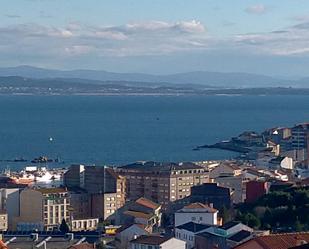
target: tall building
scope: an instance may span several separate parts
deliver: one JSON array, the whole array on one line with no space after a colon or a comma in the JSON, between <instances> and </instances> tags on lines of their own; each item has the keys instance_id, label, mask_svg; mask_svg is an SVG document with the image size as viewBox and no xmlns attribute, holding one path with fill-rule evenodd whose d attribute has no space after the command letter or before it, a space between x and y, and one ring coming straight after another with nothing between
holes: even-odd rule
<instances>
[{"instance_id":1,"label":"tall building","mask_svg":"<svg viewBox=\"0 0 309 249\"><path fill-rule=\"evenodd\" d=\"M121 176L112 168L98 166L94 166L72 165L64 176L64 184L70 190L72 208L74 217L81 218L97 217L104 220L118 209L124 205L126 199L125 193L126 183L125 178Z\"/></svg>"},{"instance_id":2,"label":"tall building","mask_svg":"<svg viewBox=\"0 0 309 249\"><path fill-rule=\"evenodd\" d=\"M68 192L65 188L40 188L38 189L24 189L20 194L20 215L17 220L17 226L21 230L31 229L30 230L41 228L48 231L57 230L63 219L69 222L70 218L70 204Z\"/></svg>"},{"instance_id":3,"label":"tall building","mask_svg":"<svg viewBox=\"0 0 309 249\"><path fill-rule=\"evenodd\" d=\"M19 216L20 211L19 207L20 207L19 203L20 197L20 189L16 188L1 188L0 191L0 211L6 213L8 217L8 228L12 230L13 222L13 218Z\"/></svg>"},{"instance_id":4,"label":"tall building","mask_svg":"<svg viewBox=\"0 0 309 249\"><path fill-rule=\"evenodd\" d=\"M309 123L303 123L295 126L291 129L292 139L292 148L295 152L295 156L296 161L303 161L308 159L309 148L308 144L309 136Z\"/></svg>"},{"instance_id":5,"label":"tall building","mask_svg":"<svg viewBox=\"0 0 309 249\"><path fill-rule=\"evenodd\" d=\"M197 165L192 163L169 163L147 162L139 162L128 165L117 168L118 173L126 178L127 200L133 200L144 197L153 201L162 204L164 208L171 202L184 198L190 195L192 186L199 185L208 182L208 172L205 171L203 167Z\"/></svg>"}]
</instances>

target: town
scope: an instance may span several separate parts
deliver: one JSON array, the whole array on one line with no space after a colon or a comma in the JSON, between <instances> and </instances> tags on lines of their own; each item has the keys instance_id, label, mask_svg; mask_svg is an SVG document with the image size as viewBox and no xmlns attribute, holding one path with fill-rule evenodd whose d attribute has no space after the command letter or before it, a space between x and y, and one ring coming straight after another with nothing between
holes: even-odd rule
<instances>
[{"instance_id":1,"label":"town","mask_svg":"<svg viewBox=\"0 0 309 249\"><path fill-rule=\"evenodd\" d=\"M0 247L4 249L51 248L63 249L70 248L161 249L262 248L291 248L308 248L309 244L309 141L309 123L302 123L290 128L272 128L262 133L246 132L231 141L242 145L242 150L246 149L246 156L231 160L191 162L164 162L142 161L116 167L106 166L71 165L67 168L50 171L44 167L36 166L28 167L23 171L23 175L6 172L0 179L0 228L2 241ZM45 180L47 174L49 179L49 185L39 184Z\"/></svg>"}]
</instances>

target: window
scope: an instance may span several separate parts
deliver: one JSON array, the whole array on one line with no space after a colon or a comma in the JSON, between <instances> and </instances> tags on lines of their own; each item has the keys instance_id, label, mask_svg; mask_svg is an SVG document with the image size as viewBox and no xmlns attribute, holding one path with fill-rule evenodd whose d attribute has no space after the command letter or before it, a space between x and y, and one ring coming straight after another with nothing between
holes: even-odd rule
<instances>
[{"instance_id":1,"label":"window","mask_svg":"<svg viewBox=\"0 0 309 249\"><path fill-rule=\"evenodd\" d=\"M203 217L199 217L199 220L202 221L203 219Z\"/></svg>"},{"instance_id":2,"label":"window","mask_svg":"<svg viewBox=\"0 0 309 249\"><path fill-rule=\"evenodd\" d=\"M196 217L192 217L192 221L195 221L196 219Z\"/></svg>"}]
</instances>

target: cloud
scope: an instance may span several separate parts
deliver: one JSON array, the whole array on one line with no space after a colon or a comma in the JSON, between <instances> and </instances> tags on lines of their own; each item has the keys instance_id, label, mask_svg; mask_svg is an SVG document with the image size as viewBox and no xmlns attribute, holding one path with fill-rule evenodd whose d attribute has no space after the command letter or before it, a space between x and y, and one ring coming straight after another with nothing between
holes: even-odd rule
<instances>
[{"instance_id":1,"label":"cloud","mask_svg":"<svg viewBox=\"0 0 309 249\"><path fill-rule=\"evenodd\" d=\"M89 54L97 56L130 56L153 55L163 54L198 49L206 49L208 39L206 29L202 23L195 20L171 23L159 21L155 21L140 23L132 23L116 26L89 26L78 23L70 23L63 27L56 27L33 24L24 24L0 27L0 46L6 45L6 50L12 53L31 54L40 54L43 56L83 56ZM16 52L16 47L20 48Z\"/></svg>"},{"instance_id":2,"label":"cloud","mask_svg":"<svg viewBox=\"0 0 309 249\"><path fill-rule=\"evenodd\" d=\"M21 16L20 15L12 14L5 14L4 16L8 18L21 18Z\"/></svg>"},{"instance_id":3,"label":"cloud","mask_svg":"<svg viewBox=\"0 0 309 249\"><path fill-rule=\"evenodd\" d=\"M259 14L257 15L265 14L268 10L268 9L265 5L261 4L256 4L258 5L253 5L246 8L245 11L250 14Z\"/></svg>"},{"instance_id":4,"label":"cloud","mask_svg":"<svg viewBox=\"0 0 309 249\"><path fill-rule=\"evenodd\" d=\"M248 50L254 51L257 53L269 55L290 56L309 56L309 22L304 22L287 28L284 30L276 30L271 32L251 34L243 34L235 36L234 39L235 44L244 48Z\"/></svg>"}]
</instances>

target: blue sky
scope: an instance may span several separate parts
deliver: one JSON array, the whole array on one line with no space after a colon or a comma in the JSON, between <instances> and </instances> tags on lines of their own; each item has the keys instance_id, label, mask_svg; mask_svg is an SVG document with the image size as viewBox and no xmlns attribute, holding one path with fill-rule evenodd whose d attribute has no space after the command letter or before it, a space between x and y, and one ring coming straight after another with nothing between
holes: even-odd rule
<instances>
[{"instance_id":1,"label":"blue sky","mask_svg":"<svg viewBox=\"0 0 309 249\"><path fill-rule=\"evenodd\" d=\"M140 72L161 74L199 70L212 71L236 71L288 76L306 76L309 63L309 1L305 0L258 1L230 0L125 0L1 0L0 19L0 66L30 65L50 68L67 69L84 68L123 72Z\"/></svg>"}]
</instances>

